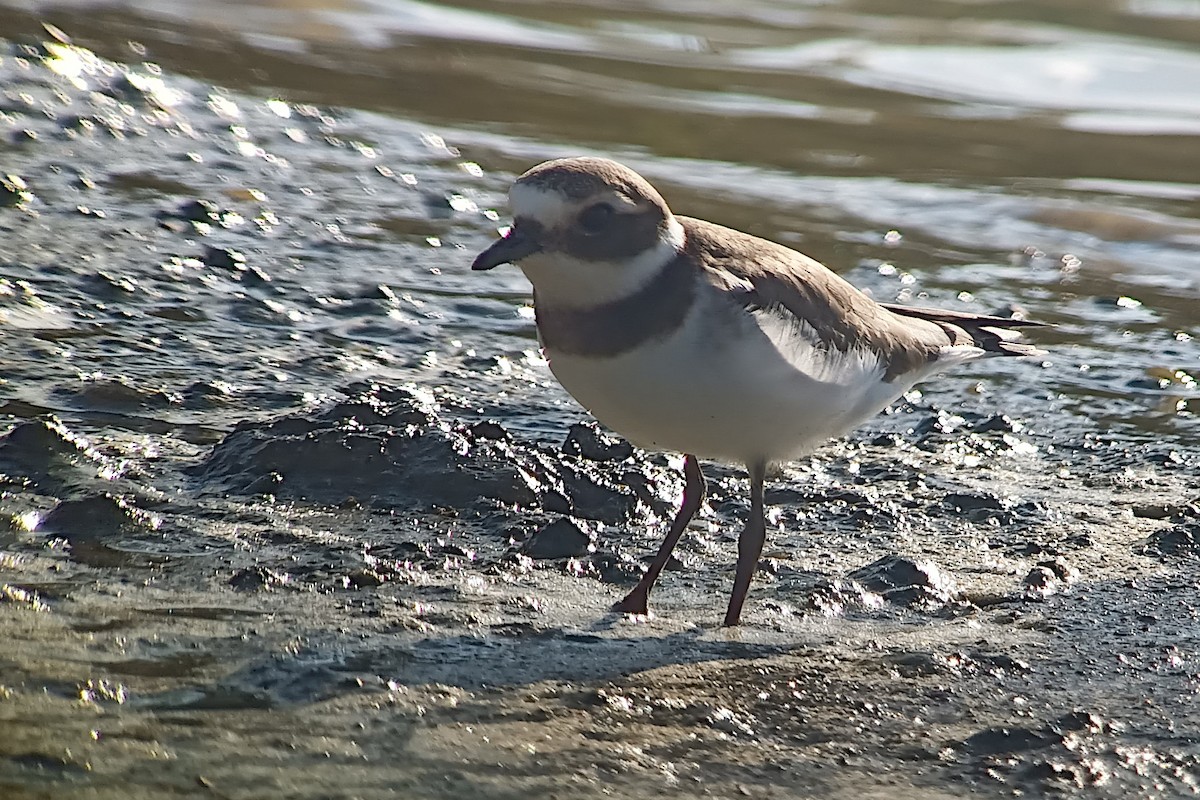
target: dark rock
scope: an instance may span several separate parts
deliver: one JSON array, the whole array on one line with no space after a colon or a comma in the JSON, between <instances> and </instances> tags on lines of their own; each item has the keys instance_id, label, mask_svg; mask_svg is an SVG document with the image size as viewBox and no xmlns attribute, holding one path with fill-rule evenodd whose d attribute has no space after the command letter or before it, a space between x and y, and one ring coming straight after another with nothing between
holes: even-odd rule
<instances>
[{"instance_id":1,"label":"dark rock","mask_svg":"<svg viewBox=\"0 0 1200 800\"><path fill-rule=\"evenodd\" d=\"M82 439L69 432L63 424L55 418L47 421L32 421L20 423L0 440L0 457L14 463L23 461L34 455L59 457L76 455L85 450L87 446Z\"/></svg>"},{"instance_id":2,"label":"dark rock","mask_svg":"<svg viewBox=\"0 0 1200 800\"><path fill-rule=\"evenodd\" d=\"M1022 773L1023 780L1046 786L1081 786L1085 785L1082 771L1079 766L1065 763L1055 760L1041 760L1033 763Z\"/></svg>"},{"instance_id":3,"label":"dark rock","mask_svg":"<svg viewBox=\"0 0 1200 800\"><path fill-rule=\"evenodd\" d=\"M801 491L791 487L771 487L765 489L764 501L769 506L789 506L826 505L832 503L832 495L828 492L818 495L811 492Z\"/></svg>"},{"instance_id":4,"label":"dark rock","mask_svg":"<svg viewBox=\"0 0 1200 800\"><path fill-rule=\"evenodd\" d=\"M926 560L918 561L892 554L847 574L849 579L878 594L886 601L892 604L914 609L931 610L939 609L956 600L957 592L951 579L933 562Z\"/></svg>"},{"instance_id":5,"label":"dark rock","mask_svg":"<svg viewBox=\"0 0 1200 800\"><path fill-rule=\"evenodd\" d=\"M1061 558L1056 558L1048 560L1037 563L1038 567L1047 569L1059 580L1065 583L1072 583L1078 580L1080 576L1078 571Z\"/></svg>"},{"instance_id":6,"label":"dark rock","mask_svg":"<svg viewBox=\"0 0 1200 800\"><path fill-rule=\"evenodd\" d=\"M384 392L377 387L373 387L347 400L333 405L317 415L316 419L342 425L348 420L352 420L362 426L381 425L416 429L435 425L438 413L437 407L412 392Z\"/></svg>"},{"instance_id":7,"label":"dark rock","mask_svg":"<svg viewBox=\"0 0 1200 800\"><path fill-rule=\"evenodd\" d=\"M157 213L158 220L175 219L190 222L216 223L221 215L217 206L210 201L199 199L193 199L184 202L173 210L162 210Z\"/></svg>"},{"instance_id":8,"label":"dark rock","mask_svg":"<svg viewBox=\"0 0 1200 800\"><path fill-rule=\"evenodd\" d=\"M236 272L241 272L247 270L247 260L245 255L237 250L215 247L207 244L200 259L205 265L216 268Z\"/></svg>"},{"instance_id":9,"label":"dark rock","mask_svg":"<svg viewBox=\"0 0 1200 800\"><path fill-rule=\"evenodd\" d=\"M1055 594L1079 579L1079 572L1061 558L1055 558L1039 562L1027 575L1024 580L1025 594L1027 598L1043 598Z\"/></svg>"},{"instance_id":10,"label":"dark rock","mask_svg":"<svg viewBox=\"0 0 1200 800\"><path fill-rule=\"evenodd\" d=\"M1143 554L1181 556L1193 556L1200 555L1200 524L1192 523L1172 527L1161 531L1157 531L1138 543L1136 551Z\"/></svg>"},{"instance_id":11,"label":"dark rock","mask_svg":"<svg viewBox=\"0 0 1200 800\"><path fill-rule=\"evenodd\" d=\"M21 177L13 174L0 174L0 207L10 207L23 208L34 199L33 193L29 191L27 184Z\"/></svg>"},{"instance_id":12,"label":"dark rock","mask_svg":"<svg viewBox=\"0 0 1200 800\"><path fill-rule=\"evenodd\" d=\"M1076 710L1061 716L1052 724L1052 728L1060 733L1078 732L1085 731L1092 733L1101 732L1105 727L1104 721L1098 716L1090 712L1082 710Z\"/></svg>"},{"instance_id":13,"label":"dark rock","mask_svg":"<svg viewBox=\"0 0 1200 800\"><path fill-rule=\"evenodd\" d=\"M969 430L978 433L997 432L1018 433L1024 430L1024 425L1004 414L995 414L986 417L970 425Z\"/></svg>"},{"instance_id":14,"label":"dark rock","mask_svg":"<svg viewBox=\"0 0 1200 800\"><path fill-rule=\"evenodd\" d=\"M129 73L119 72L110 79L97 85L98 91L116 100L144 109L158 106L153 90L148 84L134 79Z\"/></svg>"},{"instance_id":15,"label":"dark rock","mask_svg":"<svg viewBox=\"0 0 1200 800\"><path fill-rule=\"evenodd\" d=\"M1051 746L1061 741L1060 737L1024 728L987 728L968 737L961 745L966 752L979 756L995 756L1040 749Z\"/></svg>"},{"instance_id":16,"label":"dark rock","mask_svg":"<svg viewBox=\"0 0 1200 800\"><path fill-rule=\"evenodd\" d=\"M385 423L384 417L389 413L388 409L375 398L364 397L336 404L319 418L334 421L344 426L348 423L355 423L360 426L380 425ZM419 425L426 424L431 420L428 415L418 412L419 416L413 423Z\"/></svg>"},{"instance_id":17,"label":"dark rock","mask_svg":"<svg viewBox=\"0 0 1200 800\"><path fill-rule=\"evenodd\" d=\"M625 522L635 517L639 498L625 486L618 486L589 469L577 469L576 465L564 464L557 465L562 488L570 499L572 515L615 524Z\"/></svg>"},{"instance_id":18,"label":"dark rock","mask_svg":"<svg viewBox=\"0 0 1200 800\"><path fill-rule=\"evenodd\" d=\"M410 395L391 405L374 396L340 403L316 418L288 417L269 424L239 424L193 472L203 481L236 492L261 492L263 476L270 476L271 492L278 496L337 504L352 496L371 506L472 506L487 498L520 506L536 502L539 485L533 475L546 472L542 466L509 450L503 442L474 440L462 429L439 423L435 410Z\"/></svg>"},{"instance_id":19,"label":"dark rock","mask_svg":"<svg viewBox=\"0 0 1200 800\"><path fill-rule=\"evenodd\" d=\"M572 506L571 501L566 495L559 491L549 491L544 493L540 496L540 500L543 510L551 513L568 514L572 513Z\"/></svg>"},{"instance_id":20,"label":"dark rock","mask_svg":"<svg viewBox=\"0 0 1200 800\"><path fill-rule=\"evenodd\" d=\"M996 675L1007 673L1030 672L1030 665L1026 663L1004 655L955 651L947 653L912 651L885 656L885 662L891 664L902 676L911 677L931 675L947 675L956 677L983 672Z\"/></svg>"},{"instance_id":21,"label":"dark rock","mask_svg":"<svg viewBox=\"0 0 1200 800\"><path fill-rule=\"evenodd\" d=\"M469 560L473 560L475 556L475 551L459 544L451 543L445 543L438 547L438 552L448 555Z\"/></svg>"},{"instance_id":22,"label":"dark rock","mask_svg":"<svg viewBox=\"0 0 1200 800\"><path fill-rule=\"evenodd\" d=\"M1136 389L1142 389L1156 391L1160 391L1168 389L1171 385L1171 381L1164 378L1143 377L1132 379L1126 382L1126 387Z\"/></svg>"},{"instance_id":23,"label":"dark rock","mask_svg":"<svg viewBox=\"0 0 1200 800\"><path fill-rule=\"evenodd\" d=\"M210 317L201 309L182 304L173 304L169 303L156 306L148 310L148 314L162 319L166 319L174 322L189 323L203 322Z\"/></svg>"},{"instance_id":24,"label":"dark rock","mask_svg":"<svg viewBox=\"0 0 1200 800\"><path fill-rule=\"evenodd\" d=\"M885 662L892 666L901 676L909 678L936 675L945 675L960 676L963 672L956 656L946 656L941 654L928 652L907 652L903 653L890 654L885 658Z\"/></svg>"},{"instance_id":25,"label":"dark rock","mask_svg":"<svg viewBox=\"0 0 1200 800\"><path fill-rule=\"evenodd\" d=\"M81 537L97 538L144 529L157 528L157 520L145 512L132 506L124 499L106 494L61 502L44 517L38 527L41 532L65 535L71 538Z\"/></svg>"},{"instance_id":26,"label":"dark rock","mask_svg":"<svg viewBox=\"0 0 1200 800\"><path fill-rule=\"evenodd\" d=\"M1086 533L1077 533L1064 540L1064 544L1078 550L1089 549L1095 546L1094 541L1090 535Z\"/></svg>"},{"instance_id":27,"label":"dark rock","mask_svg":"<svg viewBox=\"0 0 1200 800\"><path fill-rule=\"evenodd\" d=\"M806 596L803 605L805 611L827 617L837 617L853 609L872 609L881 607L884 599L878 594L867 589L859 583L852 581L835 580L820 583Z\"/></svg>"},{"instance_id":28,"label":"dark rock","mask_svg":"<svg viewBox=\"0 0 1200 800\"><path fill-rule=\"evenodd\" d=\"M673 504L654 496L655 482L645 472L659 469L643 463L635 481L627 463L619 471L600 462L560 458L546 448L519 441L495 422L457 423L445 418L428 393L359 384L352 396L313 415L294 415L267 422L244 422L229 433L191 473L211 488L227 492L258 494L336 505L351 497L372 508L494 508L497 503L521 507L535 507L561 514L619 524L642 520L654 514L673 514Z\"/></svg>"},{"instance_id":29,"label":"dark rock","mask_svg":"<svg viewBox=\"0 0 1200 800\"><path fill-rule=\"evenodd\" d=\"M464 368L477 372L507 375L511 373L512 367L510 360L504 354L493 354L489 355L464 355L461 363Z\"/></svg>"},{"instance_id":30,"label":"dark rock","mask_svg":"<svg viewBox=\"0 0 1200 800\"><path fill-rule=\"evenodd\" d=\"M128 411L166 408L179 403L180 398L160 389L151 389L137 386L120 379L105 378L86 381L82 387L71 393L71 401L75 404L89 409L111 411Z\"/></svg>"},{"instance_id":31,"label":"dark rock","mask_svg":"<svg viewBox=\"0 0 1200 800\"><path fill-rule=\"evenodd\" d=\"M596 423L576 423L570 427L568 435L561 448L563 454L577 456L594 461L623 461L633 455L633 447L629 442L602 431Z\"/></svg>"},{"instance_id":32,"label":"dark rock","mask_svg":"<svg viewBox=\"0 0 1200 800\"><path fill-rule=\"evenodd\" d=\"M876 436L870 440L870 444L875 447L898 448L903 446L904 442L904 438L898 434L892 433L884 433Z\"/></svg>"},{"instance_id":33,"label":"dark rock","mask_svg":"<svg viewBox=\"0 0 1200 800\"><path fill-rule=\"evenodd\" d=\"M594 549L591 536L579 523L568 518L563 517L547 525L532 535L522 548L523 554L535 559L556 559L577 557L586 555Z\"/></svg>"},{"instance_id":34,"label":"dark rock","mask_svg":"<svg viewBox=\"0 0 1200 800\"><path fill-rule=\"evenodd\" d=\"M978 523L993 521L1003 525L1011 524L1016 519L1009 503L994 495L965 493L951 493L942 497L941 506L956 514Z\"/></svg>"},{"instance_id":35,"label":"dark rock","mask_svg":"<svg viewBox=\"0 0 1200 800\"><path fill-rule=\"evenodd\" d=\"M196 381L184 388L181 394L184 407L191 409L205 409L224 405L233 399L233 391L229 385L218 382L202 381Z\"/></svg>"},{"instance_id":36,"label":"dark rock","mask_svg":"<svg viewBox=\"0 0 1200 800\"><path fill-rule=\"evenodd\" d=\"M899 555L891 554L849 573L847 577L861 584L868 590L880 593L912 586L923 586L939 591L952 593L951 587L952 583L936 564L928 560L917 561Z\"/></svg>"},{"instance_id":37,"label":"dark rock","mask_svg":"<svg viewBox=\"0 0 1200 800\"><path fill-rule=\"evenodd\" d=\"M1180 520L1200 517L1200 504L1194 501L1187 503L1159 503L1136 505L1131 508L1132 512L1135 517L1158 520L1176 519Z\"/></svg>"},{"instance_id":38,"label":"dark rock","mask_svg":"<svg viewBox=\"0 0 1200 800\"><path fill-rule=\"evenodd\" d=\"M662 497L658 492L654 482L644 472L626 471L619 478L619 483L632 491L635 497L656 515L662 518L672 518L677 511L676 501Z\"/></svg>"},{"instance_id":39,"label":"dark rock","mask_svg":"<svg viewBox=\"0 0 1200 800\"><path fill-rule=\"evenodd\" d=\"M1175 467L1187 465L1190 460L1182 453L1176 450L1169 450L1165 452L1159 451L1148 454L1144 459L1149 463L1166 467Z\"/></svg>"},{"instance_id":40,"label":"dark rock","mask_svg":"<svg viewBox=\"0 0 1200 800\"><path fill-rule=\"evenodd\" d=\"M257 476L244 487L244 491L251 495L256 495L273 496L278 492L284 481L283 476L279 473L275 471L271 471L264 474Z\"/></svg>"},{"instance_id":41,"label":"dark rock","mask_svg":"<svg viewBox=\"0 0 1200 800\"><path fill-rule=\"evenodd\" d=\"M240 273L243 283L250 285L260 285L270 283L272 280L271 276L264 271L259 265L248 265L244 273Z\"/></svg>"},{"instance_id":42,"label":"dark rock","mask_svg":"<svg viewBox=\"0 0 1200 800\"><path fill-rule=\"evenodd\" d=\"M24 752L7 758L14 766L40 775L61 776L86 776L90 771L91 767L75 763L62 755L50 753Z\"/></svg>"},{"instance_id":43,"label":"dark rock","mask_svg":"<svg viewBox=\"0 0 1200 800\"><path fill-rule=\"evenodd\" d=\"M346 588L357 589L374 587L381 585L387 580L387 576L374 569L365 568L352 571L345 576L343 580Z\"/></svg>"},{"instance_id":44,"label":"dark rock","mask_svg":"<svg viewBox=\"0 0 1200 800\"><path fill-rule=\"evenodd\" d=\"M975 512L984 511L1002 511L1006 507L998 497L990 495L979 495L963 493L949 493L942 498L942 504L956 512L962 514L970 515Z\"/></svg>"},{"instance_id":45,"label":"dark rock","mask_svg":"<svg viewBox=\"0 0 1200 800\"><path fill-rule=\"evenodd\" d=\"M222 209L212 202L204 199L190 199L171 209L160 209L154 214L160 226L173 232L184 232L191 229L207 232L207 226L217 226L232 228L243 224L244 220L238 212L230 209ZM140 186L146 186L168 192L175 187L162 185L161 181L152 176L147 176L141 173L132 173L125 176L126 180L136 180ZM122 176L115 176L114 179L120 180Z\"/></svg>"},{"instance_id":46,"label":"dark rock","mask_svg":"<svg viewBox=\"0 0 1200 800\"><path fill-rule=\"evenodd\" d=\"M644 565L623 553L598 553L593 556L592 561L597 577L601 582L620 585L630 585L636 583L644 573Z\"/></svg>"},{"instance_id":47,"label":"dark rock","mask_svg":"<svg viewBox=\"0 0 1200 800\"><path fill-rule=\"evenodd\" d=\"M1053 572L1045 567L1037 566L1030 570L1024 579L1023 584L1027 595L1043 597L1056 593L1059 582Z\"/></svg>"},{"instance_id":48,"label":"dark rock","mask_svg":"<svg viewBox=\"0 0 1200 800\"><path fill-rule=\"evenodd\" d=\"M510 441L512 436L498 422L492 421L483 421L471 426L469 430L472 438L476 440L485 439L500 441Z\"/></svg>"},{"instance_id":49,"label":"dark rock","mask_svg":"<svg viewBox=\"0 0 1200 800\"><path fill-rule=\"evenodd\" d=\"M270 590L287 584L290 580L290 576L264 567L254 567L239 570L231 577L228 583L232 588L238 591L255 591Z\"/></svg>"},{"instance_id":50,"label":"dark rock","mask_svg":"<svg viewBox=\"0 0 1200 800\"><path fill-rule=\"evenodd\" d=\"M1010 673L1017 674L1030 672L1032 668L1028 662L1003 653L977 653L974 657L981 667L992 673Z\"/></svg>"},{"instance_id":51,"label":"dark rock","mask_svg":"<svg viewBox=\"0 0 1200 800\"><path fill-rule=\"evenodd\" d=\"M134 536L142 536L157 529L161 521L157 517L133 506L123 499L106 493L81 499L61 502L42 519L38 527L39 532L55 535L67 541L71 560L99 568L128 567L149 567L161 562L162 558L128 550L110 541Z\"/></svg>"},{"instance_id":52,"label":"dark rock","mask_svg":"<svg viewBox=\"0 0 1200 800\"><path fill-rule=\"evenodd\" d=\"M1041 543L1033 541L1026 541L1015 545L1009 546L1002 541L993 540L989 542L989 547L997 549L1005 549L1006 553L1015 557L1027 557L1041 555L1058 555L1058 550L1052 546L1045 545Z\"/></svg>"},{"instance_id":53,"label":"dark rock","mask_svg":"<svg viewBox=\"0 0 1200 800\"><path fill-rule=\"evenodd\" d=\"M855 523L861 528L868 528L876 530L891 529L896 529L902 521L903 515L894 509L878 503L869 503L855 507L846 515L845 519Z\"/></svg>"},{"instance_id":54,"label":"dark rock","mask_svg":"<svg viewBox=\"0 0 1200 800\"><path fill-rule=\"evenodd\" d=\"M13 475L27 478L47 493L58 494L97 482L100 472L111 476L113 468L108 462L87 440L71 431L56 417L45 420L22 422L0 439L0 471Z\"/></svg>"}]
</instances>

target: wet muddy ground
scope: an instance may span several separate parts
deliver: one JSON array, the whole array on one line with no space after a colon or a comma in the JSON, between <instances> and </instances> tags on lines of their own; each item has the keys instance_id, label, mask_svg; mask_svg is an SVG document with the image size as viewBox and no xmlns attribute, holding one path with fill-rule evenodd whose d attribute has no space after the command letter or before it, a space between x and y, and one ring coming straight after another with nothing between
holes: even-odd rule
<instances>
[{"instance_id":1,"label":"wet muddy ground","mask_svg":"<svg viewBox=\"0 0 1200 800\"><path fill-rule=\"evenodd\" d=\"M1195 794L1200 776L1199 457L1195 443L1195 321L1184 292L1155 319L1122 294L1057 289L1066 262L1016 242L1010 259L927 278L933 303L951 304L952 286L1061 324L1044 336L1048 360L992 364L913 394L852 436L787 469L772 485L769 547L740 629L719 628L747 492L739 471L709 464L714 492L659 585L649 620L608 614L655 549L683 489L676 458L636 451L593 425L556 387L537 353L526 293L517 277L479 278L466 265L502 221L506 170L491 173L482 141L382 115L240 93L134 62L126 66L44 35L0 42L0 477L0 797L889 797L1032 796L1173 797ZM849 275L880 295L906 292L912 277L864 257ZM1089 343L1110 335L1129 341L1121 355Z\"/></svg>"}]
</instances>

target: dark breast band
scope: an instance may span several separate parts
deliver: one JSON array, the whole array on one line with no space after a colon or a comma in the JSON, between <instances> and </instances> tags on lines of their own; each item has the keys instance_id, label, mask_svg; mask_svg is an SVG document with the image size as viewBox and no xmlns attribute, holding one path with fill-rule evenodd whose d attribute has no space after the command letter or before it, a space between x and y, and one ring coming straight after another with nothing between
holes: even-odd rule
<instances>
[{"instance_id":1,"label":"dark breast band","mask_svg":"<svg viewBox=\"0 0 1200 800\"><path fill-rule=\"evenodd\" d=\"M632 294L597 307L581 308L546 306L540 303L535 290L535 306L537 326L542 343L550 352L599 358L613 357L624 353L645 342L663 338L682 324L695 298L697 273L681 253L667 264L657 276Z\"/></svg>"}]
</instances>

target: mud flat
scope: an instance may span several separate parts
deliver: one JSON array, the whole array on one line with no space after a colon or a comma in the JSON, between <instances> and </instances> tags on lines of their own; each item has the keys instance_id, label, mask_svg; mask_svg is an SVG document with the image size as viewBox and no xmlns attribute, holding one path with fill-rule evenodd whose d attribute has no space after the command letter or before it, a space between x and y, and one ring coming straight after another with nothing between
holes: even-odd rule
<instances>
[{"instance_id":1,"label":"mud flat","mask_svg":"<svg viewBox=\"0 0 1200 800\"><path fill-rule=\"evenodd\" d=\"M0 476L0 796L23 797L732 797L1191 796L1200 777L1198 452L1177 440L1113 431L1065 408L1049 388L1056 365L1026 364L973 400L916 392L855 436L787 469L770 492L772 537L741 629L719 628L745 495L739 472L713 467L713 495L659 586L650 620L607 614L652 554L683 487L672 458L640 452L591 425L557 390L537 355L524 296L471 284L466 254L490 236L504 183L435 134L392 118L242 95L49 40L0 43L0 352Z\"/></svg>"}]
</instances>

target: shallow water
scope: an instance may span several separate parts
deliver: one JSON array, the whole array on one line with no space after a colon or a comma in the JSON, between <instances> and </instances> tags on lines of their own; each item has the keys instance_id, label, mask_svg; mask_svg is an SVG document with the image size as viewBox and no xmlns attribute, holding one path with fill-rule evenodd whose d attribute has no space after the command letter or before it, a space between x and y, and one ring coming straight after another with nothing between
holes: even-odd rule
<instances>
[{"instance_id":1,"label":"shallow water","mask_svg":"<svg viewBox=\"0 0 1200 800\"><path fill-rule=\"evenodd\" d=\"M956 797L966 793L1126 797L1194 794L1200 775L1196 714L1200 431L1200 6L1188 0L996 3L479 3L473 6L400 2L0 2L0 516L0 632L1 793L6 796L443 797L607 796ZM659 616L639 622L605 614L652 551L681 488L670 461L562 455L568 428L585 416L551 378L537 352L527 286L513 268L473 275L468 263L507 220L504 193L512 177L543 158L582 153L616 156L650 177L676 209L800 247L881 299L1002 313L1016 309L1058 327L1037 333L1045 358L990 360L945 377L788 471L772 485L771 545L739 632L717 629L746 492L738 471L711 466L713 498L656 590Z\"/></svg>"}]
</instances>

